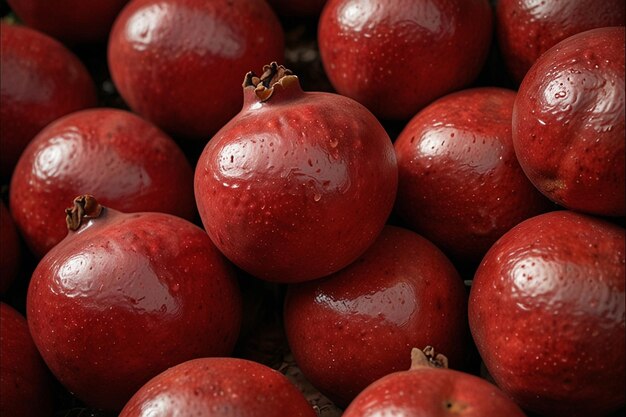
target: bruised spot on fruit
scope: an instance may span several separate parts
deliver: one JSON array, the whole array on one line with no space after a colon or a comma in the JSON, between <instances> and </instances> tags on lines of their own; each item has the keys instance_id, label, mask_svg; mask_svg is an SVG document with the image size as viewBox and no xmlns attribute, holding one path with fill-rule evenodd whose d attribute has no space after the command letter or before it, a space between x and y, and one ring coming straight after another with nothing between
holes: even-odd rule
<instances>
[{"instance_id":1,"label":"bruised spot on fruit","mask_svg":"<svg viewBox=\"0 0 626 417\"><path fill-rule=\"evenodd\" d=\"M459 414L466 410L468 408L468 404L451 400L446 400L444 403L445 408L449 413L454 414Z\"/></svg>"}]
</instances>

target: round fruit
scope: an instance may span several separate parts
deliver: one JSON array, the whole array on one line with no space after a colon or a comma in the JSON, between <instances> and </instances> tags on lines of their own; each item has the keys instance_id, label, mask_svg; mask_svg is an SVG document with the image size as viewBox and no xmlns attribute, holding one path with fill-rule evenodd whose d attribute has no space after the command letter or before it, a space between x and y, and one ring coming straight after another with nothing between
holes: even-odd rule
<instances>
[{"instance_id":1,"label":"round fruit","mask_svg":"<svg viewBox=\"0 0 626 417\"><path fill-rule=\"evenodd\" d=\"M472 375L447 369L447 357L436 353L428 346L422 351L413 347L412 354L412 363L409 370L396 372L379 379L359 394L346 410L342 417L366 417L395 416L399 409L403 417L445 416L451 415L462 417L525 417L524 412L502 392L497 387L482 379Z\"/></svg>"},{"instance_id":2,"label":"round fruit","mask_svg":"<svg viewBox=\"0 0 626 417\"><path fill-rule=\"evenodd\" d=\"M218 248L233 262L256 277L279 282L299 282L322 277L338 270L349 264L367 249L381 231L392 208L397 186L397 166L392 144L387 134L376 118L360 104L346 97L330 93L302 92L297 77L283 67L272 63L260 78L249 72L244 83L245 102L242 111L210 140L199 159L195 176L195 192L198 209L207 232Z\"/></svg>"},{"instance_id":3,"label":"round fruit","mask_svg":"<svg viewBox=\"0 0 626 417\"><path fill-rule=\"evenodd\" d=\"M264 365L243 359L231 358L202 358L185 362L167 370L155 377L147 383L134 395L121 412L120 417L144 417L155 412L160 416L181 415L203 417L261 417L265 416L280 417L315 417L316 413L296 387L282 374Z\"/></svg>"},{"instance_id":4,"label":"round fruit","mask_svg":"<svg viewBox=\"0 0 626 417\"><path fill-rule=\"evenodd\" d=\"M115 17L129 0L60 0L50 1L28 0L6 0L14 13L27 25L45 33L64 42L71 43L98 42L106 41Z\"/></svg>"},{"instance_id":5,"label":"round fruit","mask_svg":"<svg viewBox=\"0 0 626 417\"><path fill-rule=\"evenodd\" d=\"M152 124L129 112L120 110L99 108L73 113L54 122L42 130L30 143L17 164L11 183L10 204L16 223L29 247L40 257L63 239L67 232L64 220L59 214L75 196L85 193L97 194L101 202L113 208L127 212L150 211L166 212L191 220L196 212L193 194L193 169L175 142Z\"/></svg>"},{"instance_id":6,"label":"round fruit","mask_svg":"<svg viewBox=\"0 0 626 417\"><path fill-rule=\"evenodd\" d=\"M529 69L540 56L554 45L572 35L595 28L624 25L626 4L622 0L545 0L539 3L535 0L499 0L496 5L496 31L500 50L510 74L517 83L521 82Z\"/></svg>"},{"instance_id":7,"label":"round fruit","mask_svg":"<svg viewBox=\"0 0 626 417\"><path fill-rule=\"evenodd\" d=\"M551 204L528 180L517 162L511 138L511 121L515 92L497 88L477 88L454 93L435 101L416 115L403 130L395 142L399 171L399 182L396 210L408 226L430 240L455 260L477 264L500 236L523 220L548 210Z\"/></svg>"},{"instance_id":8,"label":"round fruit","mask_svg":"<svg viewBox=\"0 0 626 417\"><path fill-rule=\"evenodd\" d=\"M9 288L19 272L21 257L20 241L11 215L3 200L0 204L0 294L4 294Z\"/></svg>"},{"instance_id":9,"label":"round fruit","mask_svg":"<svg viewBox=\"0 0 626 417\"><path fill-rule=\"evenodd\" d=\"M520 164L527 176L539 190L552 200L570 209L599 215L622 216L626 215L626 190L624 83L625 59L625 28L595 29L575 35L559 43L540 57L522 81L515 103L513 115L513 144Z\"/></svg>"},{"instance_id":10,"label":"round fruit","mask_svg":"<svg viewBox=\"0 0 626 417\"><path fill-rule=\"evenodd\" d=\"M121 95L131 108L171 134L177 136L205 141L238 112L242 104L240 75L253 68L260 68L267 62L282 58L284 54L284 35L278 19L265 0L135 0L125 7L116 20L110 35L108 57L112 78Z\"/></svg>"},{"instance_id":11,"label":"round fruit","mask_svg":"<svg viewBox=\"0 0 626 417\"><path fill-rule=\"evenodd\" d=\"M20 417L35 417L52 416L53 412L52 379L31 337L26 320L21 314L7 304L0 302L0 375L0 410L3 416Z\"/></svg>"},{"instance_id":12,"label":"round fruit","mask_svg":"<svg viewBox=\"0 0 626 417\"><path fill-rule=\"evenodd\" d=\"M555 211L526 220L507 233L490 249L476 273L471 290L469 305L469 320L473 337L486 366L497 384L521 406L548 416L601 416L625 404L626 380L624 353L626 347L625 314L625 233L623 228L596 218L567 211Z\"/></svg>"},{"instance_id":13,"label":"round fruit","mask_svg":"<svg viewBox=\"0 0 626 417\"><path fill-rule=\"evenodd\" d=\"M0 37L1 43L0 65L2 69L0 73L0 146L2 150L0 154L1 177L8 178L26 145L47 124L64 115L77 110L97 105L96 88L87 70L75 55L59 42L39 32L25 27L1 23Z\"/></svg>"},{"instance_id":14,"label":"round fruit","mask_svg":"<svg viewBox=\"0 0 626 417\"><path fill-rule=\"evenodd\" d=\"M492 36L492 12L488 0L433 0L426 2L415 0L329 0L320 17L318 35L320 53L325 71L335 89L341 94L357 100L379 117L385 119L408 119L435 99L469 84L477 77L487 56Z\"/></svg>"},{"instance_id":15,"label":"round fruit","mask_svg":"<svg viewBox=\"0 0 626 417\"><path fill-rule=\"evenodd\" d=\"M410 231L388 225L373 245L351 265L326 278L289 287L284 310L285 329L289 344L297 364L311 383L340 406L345 406L360 392L371 383L389 373L409 368L411 347L438 344L456 367L462 365L469 336L466 320L466 294L463 282L452 264L439 249L425 239Z\"/></svg>"},{"instance_id":16,"label":"round fruit","mask_svg":"<svg viewBox=\"0 0 626 417\"><path fill-rule=\"evenodd\" d=\"M27 312L30 330L37 346L49 368L66 388L90 406L118 411L144 383L167 368L193 358L208 356L224 356L230 354L238 335L241 317L241 299L231 267L215 248L204 231L185 220L168 214L147 212L126 214L102 207L90 196L76 197L73 209L67 209L68 236L43 258L33 273L27 297Z\"/></svg>"}]
</instances>

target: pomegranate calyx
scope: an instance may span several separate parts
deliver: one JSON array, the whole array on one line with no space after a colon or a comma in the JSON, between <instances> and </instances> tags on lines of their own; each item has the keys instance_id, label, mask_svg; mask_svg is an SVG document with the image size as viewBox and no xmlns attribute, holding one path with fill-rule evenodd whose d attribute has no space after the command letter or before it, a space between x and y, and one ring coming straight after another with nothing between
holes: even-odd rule
<instances>
[{"instance_id":1,"label":"pomegranate calyx","mask_svg":"<svg viewBox=\"0 0 626 417\"><path fill-rule=\"evenodd\" d=\"M282 65L279 65L275 62L272 63L263 67L264 72L260 77L251 71L246 74L243 85L244 88L249 87L253 87L256 95L262 103L271 97L274 92L274 87L277 83L282 86L284 81L288 80L290 81L297 78L291 71Z\"/></svg>"},{"instance_id":2,"label":"pomegranate calyx","mask_svg":"<svg viewBox=\"0 0 626 417\"><path fill-rule=\"evenodd\" d=\"M99 217L101 215L103 208L93 196L87 194L76 197L73 201L73 206L65 209L67 229L74 231L77 230L81 225L84 219L91 219Z\"/></svg>"},{"instance_id":3,"label":"pomegranate calyx","mask_svg":"<svg viewBox=\"0 0 626 417\"><path fill-rule=\"evenodd\" d=\"M423 367L438 368L448 369L448 360L446 356L440 353L436 353L435 349L431 346L427 346L422 350L417 348L413 348L411 352L411 365L410 370L418 369Z\"/></svg>"}]
</instances>

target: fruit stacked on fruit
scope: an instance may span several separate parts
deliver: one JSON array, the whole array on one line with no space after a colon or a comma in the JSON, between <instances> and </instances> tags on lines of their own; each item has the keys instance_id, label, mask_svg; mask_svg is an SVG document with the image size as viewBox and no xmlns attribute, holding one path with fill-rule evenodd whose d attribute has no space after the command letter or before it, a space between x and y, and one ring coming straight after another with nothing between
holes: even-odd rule
<instances>
[{"instance_id":1,"label":"fruit stacked on fruit","mask_svg":"<svg viewBox=\"0 0 626 417\"><path fill-rule=\"evenodd\" d=\"M361 417L378 415L545 416L618 416L625 411L625 297L624 26L623 1L354 0L132 0L92 2L12 0L2 5L0 169L2 173L0 415L88 415L102 417L147 415Z\"/></svg>"}]
</instances>

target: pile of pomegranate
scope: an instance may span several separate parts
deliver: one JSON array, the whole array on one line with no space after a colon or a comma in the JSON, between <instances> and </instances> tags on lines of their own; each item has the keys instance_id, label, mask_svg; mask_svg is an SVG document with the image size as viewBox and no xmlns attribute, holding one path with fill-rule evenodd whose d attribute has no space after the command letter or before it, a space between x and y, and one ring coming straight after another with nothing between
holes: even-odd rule
<instances>
[{"instance_id":1,"label":"pile of pomegranate","mask_svg":"<svg viewBox=\"0 0 626 417\"><path fill-rule=\"evenodd\" d=\"M502 417L618 417L626 411L626 285L625 38L624 0L80 0L9 0L1 3L0 210L0 415L16 417L103 417L230 416L253 417Z\"/></svg>"}]
</instances>

